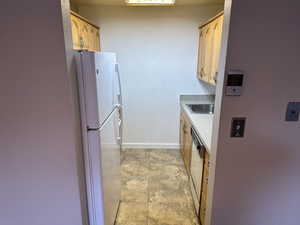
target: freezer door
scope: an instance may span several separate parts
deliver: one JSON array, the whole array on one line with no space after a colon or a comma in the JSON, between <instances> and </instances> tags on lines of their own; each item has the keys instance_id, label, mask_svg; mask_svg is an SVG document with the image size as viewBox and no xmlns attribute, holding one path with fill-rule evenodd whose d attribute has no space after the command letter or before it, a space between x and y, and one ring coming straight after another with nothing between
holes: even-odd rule
<instances>
[{"instance_id":1,"label":"freezer door","mask_svg":"<svg viewBox=\"0 0 300 225\"><path fill-rule=\"evenodd\" d=\"M80 107L85 109L81 113L81 117L85 117L86 121L86 126L90 128L99 128L101 124L99 120L98 104L97 89L96 80L95 57L95 52L90 52L85 51L81 52L77 52L76 56L77 74L78 80L80 100Z\"/></svg>"},{"instance_id":2,"label":"freezer door","mask_svg":"<svg viewBox=\"0 0 300 225\"><path fill-rule=\"evenodd\" d=\"M113 225L116 217L119 203L120 199L121 186L120 181L120 147L118 139L119 135L119 130L117 121L119 117L118 113L118 109L115 109L111 115L106 121L103 125L100 130L101 150L102 177L102 183L104 200L105 212L105 225Z\"/></svg>"},{"instance_id":3,"label":"freezer door","mask_svg":"<svg viewBox=\"0 0 300 225\"><path fill-rule=\"evenodd\" d=\"M95 60L96 74L97 74L96 78L98 102L98 107L100 122L102 125L109 115L110 115L117 105L115 98L117 94L117 89L116 91L117 86L115 85L116 79L116 71L115 67L116 63L116 54L108 52L102 52L98 53L95 53Z\"/></svg>"}]
</instances>

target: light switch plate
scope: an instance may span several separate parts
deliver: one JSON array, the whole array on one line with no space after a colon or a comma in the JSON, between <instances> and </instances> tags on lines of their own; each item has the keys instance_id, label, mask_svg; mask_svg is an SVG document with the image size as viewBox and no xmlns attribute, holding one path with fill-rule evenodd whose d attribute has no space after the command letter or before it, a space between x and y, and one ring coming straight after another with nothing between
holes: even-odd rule
<instances>
[{"instance_id":1,"label":"light switch plate","mask_svg":"<svg viewBox=\"0 0 300 225\"><path fill-rule=\"evenodd\" d=\"M289 102L287 107L286 116L286 121L298 121L299 119L300 106L300 102Z\"/></svg>"},{"instance_id":2,"label":"light switch plate","mask_svg":"<svg viewBox=\"0 0 300 225\"><path fill-rule=\"evenodd\" d=\"M240 138L244 137L245 128L246 122L246 118L234 118L232 119L231 130L231 137Z\"/></svg>"}]
</instances>

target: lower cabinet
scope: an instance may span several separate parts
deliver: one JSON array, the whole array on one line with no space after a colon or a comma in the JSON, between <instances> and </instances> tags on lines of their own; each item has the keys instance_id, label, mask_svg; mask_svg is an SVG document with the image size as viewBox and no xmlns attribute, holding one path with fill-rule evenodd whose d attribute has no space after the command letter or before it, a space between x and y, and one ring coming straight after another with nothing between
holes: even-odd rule
<instances>
[{"instance_id":1,"label":"lower cabinet","mask_svg":"<svg viewBox=\"0 0 300 225\"><path fill-rule=\"evenodd\" d=\"M205 152L204 161L204 166L203 173L201 193L200 200L200 210L199 214L201 225L205 225L205 219L207 207L208 182L209 174L209 153L207 152Z\"/></svg>"},{"instance_id":2,"label":"lower cabinet","mask_svg":"<svg viewBox=\"0 0 300 225\"><path fill-rule=\"evenodd\" d=\"M191 189L191 193L194 200L195 209L201 225L205 225L205 218L207 211L207 203L208 181L209 176L210 158L209 154L206 150L204 153L203 169L199 170L199 175L200 177L202 172L202 181L199 187L200 191L195 190L195 185L192 180L191 171L192 149L192 145L193 141L191 131L192 126L185 112L181 112L180 121L180 147L181 153L186 169L189 179ZM195 173L194 169L192 173ZM200 192L200 197L199 195Z\"/></svg>"},{"instance_id":3,"label":"lower cabinet","mask_svg":"<svg viewBox=\"0 0 300 225\"><path fill-rule=\"evenodd\" d=\"M180 148L183 160L188 174L190 177L190 172L191 154L192 143L191 130L191 125L189 121L186 117L184 113L182 111L180 119Z\"/></svg>"}]
</instances>

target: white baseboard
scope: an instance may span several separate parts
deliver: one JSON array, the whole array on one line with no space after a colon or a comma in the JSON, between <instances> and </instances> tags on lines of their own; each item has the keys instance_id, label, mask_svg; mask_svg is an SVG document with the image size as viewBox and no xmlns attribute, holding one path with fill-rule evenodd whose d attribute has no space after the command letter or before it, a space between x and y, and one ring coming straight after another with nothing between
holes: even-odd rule
<instances>
[{"instance_id":1,"label":"white baseboard","mask_svg":"<svg viewBox=\"0 0 300 225\"><path fill-rule=\"evenodd\" d=\"M180 148L179 144L175 143L123 143L122 146L122 148L141 149L178 149Z\"/></svg>"}]
</instances>

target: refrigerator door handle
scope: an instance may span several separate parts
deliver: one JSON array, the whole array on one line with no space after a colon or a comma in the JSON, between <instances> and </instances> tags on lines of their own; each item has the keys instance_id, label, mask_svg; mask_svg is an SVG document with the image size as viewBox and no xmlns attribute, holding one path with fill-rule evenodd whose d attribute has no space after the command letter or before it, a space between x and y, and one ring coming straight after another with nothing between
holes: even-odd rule
<instances>
[{"instance_id":1,"label":"refrigerator door handle","mask_svg":"<svg viewBox=\"0 0 300 225\"><path fill-rule=\"evenodd\" d=\"M115 69L117 76L119 88L119 94L117 95L118 101L117 108L118 106L119 116L119 121L118 125L119 129L119 137L117 137L118 142L121 146L122 145L123 127L123 110L122 93L121 81L119 65L117 62L115 65Z\"/></svg>"},{"instance_id":2,"label":"refrigerator door handle","mask_svg":"<svg viewBox=\"0 0 300 225\"><path fill-rule=\"evenodd\" d=\"M118 104L121 105L122 105L122 92L121 81L120 74L119 65L117 62L115 65L115 70L117 74L118 83L119 87L119 94L117 95L118 99Z\"/></svg>"},{"instance_id":3,"label":"refrigerator door handle","mask_svg":"<svg viewBox=\"0 0 300 225\"><path fill-rule=\"evenodd\" d=\"M117 138L118 143L121 145L122 145L123 128L123 117L122 106L119 106L118 109L119 116L118 123L119 133L118 131L119 136Z\"/></svg>"},{"instance_id":4,"label":"refrigerator door handle","mask_svg":"<svg viewBox=\"0 0 300 225\"><path fill-rule=\"evenodd\" d=\"M87 126L87 131L96 131L100 130L100 127L91 127Z\"/></svg>"}]
</instances>

